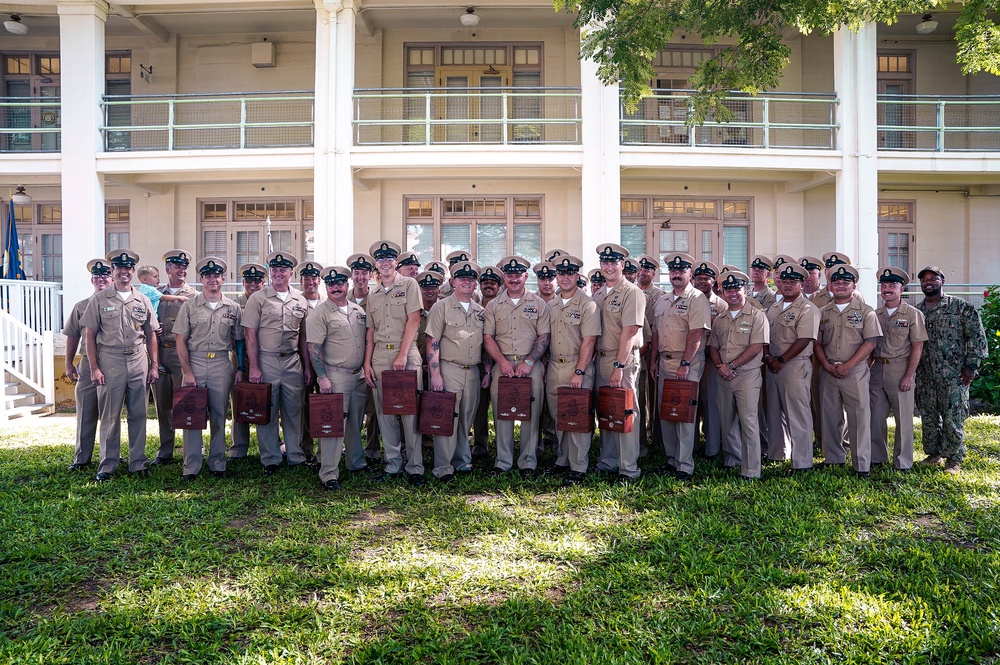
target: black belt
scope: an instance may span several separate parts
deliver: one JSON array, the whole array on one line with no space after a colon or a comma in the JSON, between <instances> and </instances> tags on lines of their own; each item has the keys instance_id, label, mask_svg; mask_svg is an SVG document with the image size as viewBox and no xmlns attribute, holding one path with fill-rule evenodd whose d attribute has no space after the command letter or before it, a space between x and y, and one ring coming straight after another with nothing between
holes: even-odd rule
<instances>
[{"instance_id":1,"label":"black belt","mask_svg":"<svg viewBox=\"0 0 1000 665\"><path fill-rule=\"evenodd\" d=\"M259 356L282 358L297 355L297 351L289 352L275 352L259 351Z\"/></svg>"}]
</instances>

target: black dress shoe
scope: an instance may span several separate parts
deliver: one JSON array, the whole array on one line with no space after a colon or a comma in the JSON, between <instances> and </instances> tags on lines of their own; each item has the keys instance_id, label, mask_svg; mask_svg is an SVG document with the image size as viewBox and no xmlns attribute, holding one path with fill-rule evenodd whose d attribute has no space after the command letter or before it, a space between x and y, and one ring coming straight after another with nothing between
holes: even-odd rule
<instances>
[{"instance_id":1,"label":"black dress shoe","mask_svg":"<svg viewBox=\"0 0 1000 665\"><path fill-rule=\"evenodd\" d=\"M332 491L339 490L340 486L338 480L335 479L326 481L323 485L327 491Z\"/></svg>"},{"instance_id":2,"label":"black dress shoe","mask_svg":"<svg viewBox=\"0 0 1000 665\"><path fill-rule=\"evenodd\" d=\"M692 474L686 472L678 471L675 476L676 480L684 482L684 481L688 481L692 479Z\"/></svg>"},{"instance_id":3,"label":"black dress shoe","mask_svg":"<svg viewBox=\"0 0 1000 665\"><path fill-rule=\"evenodd\" d=\"M623 474L619 474L614 482L615 485L625 485L630 484L638 479Z\"/></svg>"},{"instance_id":4,"label":"black dress shoe","mask_svg":"<svg viewBox=\"0 0 1000 665\"><path fill-rule=\"evenodd\" d=\"M312 455L307 455L305 459L302 464L310 469L317 469L320 467L320 463L316 457Z\"/></svg>"},{"instance_id":5,"label":"black dress shoe","mask_svg":"<svg viewBox=\"0 0 1000 665\"><path fill-rule=\"evenodd\" d=\"M229 475L228 474L226 470L223 470L219 471L211 471L210 473L216 478L225 478Z\"/></svg>"},{"instance_id":6,"label":"black dress shoe","mask_svg":"<svg viewBox=\"0 0 1000 665\"><path fill-rule=\"evenodd\" d=\"M392 473L384 472L379 475L373 478L373 481L377 483L382 483L390 481L398 478L402 476L404 472Z\"/></svg>"},{"instance_id":7,"label":"black dress shoe","mask_svg":"<svg viewBox=\"0 0 1000 665\"><path fill-rule=\"evenodd\" d=\"M456 475L468 475L472 473L474 469L473 468L470 468L466 469L456 469L455 472Z\"/></svg>"},{"instance_id":8,"label":"black dress shoe","mask_svg":"<svg viewBox=\"0 0 1000 665\"><path fill-rule=\"evenodd\" d=\"M503 476L506 472L505 470L498 467L493 467L487 474L488 477L496 477Z\"/></svg>"},{"instance_id":9,"label":"black dress shoe","mask_svg":"<svg viewBox=\"0 0 1000 665\"><path fill-rule=\"evenodd\" d=\"M411 486L416 487L422 487L425 483L425 479L423 474L410 474L408 478L408 482Z\"/></svg>"},{"instance_id":10,"label":"black dress shoe","mask_svg":"<svg viewBox=\"0 0 1000 665\"><path fill-rule=\"evenodd\" d=\"M68 466L68 470L73 471L77 471L85 469L89 466L89 464L75 463Z\"/></svg>"},{"instance_id":11,"label":"black dress shoe","mask_svg":"<svg viewBox=\"0 0 1000 665\"><path fill-rule=\"evenodd\" d=\"M804 468L789 468L789 472L793 474L805 473L813 470L813 467L806 467Z\"/></svg>"},{"instance_id":12,"label":"black dress shoe","mask_svg":"<svg viewBox=\"0 0 1000 665\"><path fill-rule=\"evenodd\" d=\"M562 484L565 486L573 486L579 484L583 481L585 474L581 472L569 471L565 476Z\"/></svg>"},{"instance_id":13,"label":"black dress shoe","mask_svg":"<svg viewBox=\"0 0 1000 665\"><path fill-rule=\"evenodd\" d=\"M556 464L546 469L545 472L548 475L561 475L565 474L570 471L569 465L562 465Z\"/></svg>"},{"instance_id":14,"label":"black dress shoe","mask_svg":"<svg viewBox=\"0 0 1000 665\"><path fill-rule=\"evenodd\" d=\"M139 478L149 478L152 474L150 468L146 468L130 473L131 476Z\"/></svg>"},{"instance_id":15,"label":"black dress shoe","mask_svg":"<svg viewBox=\"0 0 1000 665\"><path fill-rule=\"evenodd\" d=\"M96 482L103 483L111 480L113 474L105 472L101 472L96 475Z\"/></svg>"},{"instance_id":16,"label":"black dress shoe","mask_svg":"<svg viewBox=\"0 0 1000 665\"><path fill-rule=\"evenodd\" d=\"M520 469L519 470L521 477L527 480L535 480L538 474L536 469L530 468Z\"/></svg>"},{"instance_id":17,"label":"black dress shoe","mask_svg":"<svg viewBox=\"0 0 1000 665\"><path fill-rule=\"evenodd\" d=\"M449 483L454 480L454 474L447 474L443 475L438 479L441 483L445 484Z\"/></svg>"},{"instance_id":18,"label":"black dress shoe","mask_svg":"<svg viewBox=\"0 0 1000 665\"><path fill-rule=\"evenodd\" d=\"M196 480L197 476L196 474L183 474L181 480L184 482L192 482Z\"/></svg>"},{"instance_id":19,"label":"black dress shoe","mask_svg":"<svg viewBox=\"0 0 1000 665\"><path fill-rule=\"evenodd\" d=\"M264 466L263 472L266 477L271 477L276 475L280 466L272 464L273 465L268 465Z\"/></svg>"},{"instance_id":20,"label":"black dress shoe","mask_svg":"<svg viewBox=\"0 0 1000 665\"><path fill-rule=\"evenodd\" d=\"M675 475L677 471L676 467L671 464L667 463L662 465L658 466L653 469L653 473L659 475Z\"/></svg>"},{"instance_id":21,"label":"black dress shoe","mask_svg":"<svg viewBox=\"0 0 1000 665\"><path fill-rule=\"evenodd\" d=\"M149 466L153 466L166 465L172 464L175 460L172 458L164 458L156 457L149 462Z\"/></svg>"},{"instance_id":22,"label":"black dress shoe","mask_svg":"<svg viewBox=\"0 0 1000 665\"><path fill-rule=\"evenodd\" d=\"M870 472L862 471L857 471L856 474L859 479L869 479L870 475Z\"/></svg>"}]
</instances>

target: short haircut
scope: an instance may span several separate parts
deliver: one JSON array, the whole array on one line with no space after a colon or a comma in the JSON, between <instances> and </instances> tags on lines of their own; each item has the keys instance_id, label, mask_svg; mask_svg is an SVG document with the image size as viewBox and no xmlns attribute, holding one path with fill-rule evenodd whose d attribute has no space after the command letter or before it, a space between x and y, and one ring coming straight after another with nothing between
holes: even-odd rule
<instances>
[{"instance_id":1,"label":"short haircut","mask_svg":"<svg viewBox=\"0 0 1000 665\"><path fill-rule=\"evenodd\" d=\"M142 265L137 270L137 276L141 279L146 277L155 272L159 276L159 270L156 266L150 265Z\"/></svg>"}]
</instances>

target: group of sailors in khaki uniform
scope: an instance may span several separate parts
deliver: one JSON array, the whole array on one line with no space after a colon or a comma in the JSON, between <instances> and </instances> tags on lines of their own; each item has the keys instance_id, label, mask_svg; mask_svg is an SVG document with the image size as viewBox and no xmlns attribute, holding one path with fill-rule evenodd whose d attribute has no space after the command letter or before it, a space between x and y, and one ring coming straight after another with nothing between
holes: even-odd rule
<instances>
[{"instance_id":1,"label":"group of sailors in khaki uniform","mask_svg":"<svg viewBox=\"0 0 1000 665\"><path fill-rule=\"evenodd\" d=\"M381 373L388 370L418 370L418 389L456 393L455 433L433 437L432 475L443 483L473 470L490 402L496 408L501 376L531 378L531 415L514 441L514 421L496 419L495 460L489 475L537 476L544 409L555 423L559 388L628 388L637 394L638 421L628 434L602 430L596 469L624 482L640 477L639 460L650 443L663 446L667 463L654 471L691 479L699 427L705 435L704 452L749 480L761 477L761 459L789 461L792 472L812 468L814 435L820 440L826 465L851 463L858 476L867 476L873 463L906 470L913 464L913 379L926 335L921 311L899 300L909 275L894 266L879 270L883 306L873 310L855 289L860 275L841 252L815 257L753 257L749 274L676 252L659 259L609 242L595 248L600 267L584 276L582 259L556 248L535 265L516 255L484 268L461 250L421 268L418 255L384 240L340 265L325 266L278 251L238 269L245 291L234 301L222 293L226 262L211 256L194 263L201 292L185 283L192 255L178 248L163 255L169 282L159 292L173 296L156 306L131 283L139 257L127 248L87 263L95 295L77 304L67 322L67 376L77 382L78 432L72 469L90 465L96 427L100 422L98 481L110 480L120 462L120 413L127 412L130 473L149 474L149 466L173 462L175 434L171 426L172 393L178 386L203 386L209 393L208 472L222 478L230 460L247 457L250 425L234 422L230 447L226 447L224 421L235 381L272 385L271 420L256 431L264 475L277 474L280 465L316 467L324 487L338 489L341 460L350 472L370 472L378 482L405 476L416 487L425 483L424 452L416 417L384 413ZM591 434L555 431L556 463L545 472L561 475L566 486L581 482L589 468ZM309 392L344 395L345 436L319 439L317 449L307 428ZM699 424L659 419L659 405L665 379L699 382ZM183 480L196 479L205 461L201 430L183 431ZM152 461L145 454L147 384L154 384L161 444ZM526 290L528 271L559 289ZM898 424L890 455L885 419L891 412ZM653 284L663 265L670 278L666 290Z\"/></svg>"}]
</instances>

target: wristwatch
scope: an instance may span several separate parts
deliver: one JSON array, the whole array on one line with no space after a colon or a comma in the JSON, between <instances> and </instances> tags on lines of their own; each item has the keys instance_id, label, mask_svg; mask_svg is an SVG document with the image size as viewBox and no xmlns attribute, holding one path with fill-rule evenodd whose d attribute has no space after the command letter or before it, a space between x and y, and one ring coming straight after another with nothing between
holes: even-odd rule
<instances>
[{"instance_id":1,"label":"wristwatch","mask_svg":"<svg viewBox=\"0 0 1000 665\"><path fill-rule=\"evenodd\" d=\"M530 369L533 365L534 361L529 358L528 358L522 361L526 364Z\"/></svg>"},{"instance_id":2,"label":"wristwatch","mask_svg":"<svg viewBox=\"0 0 1000 665\"><path fill-rule=\"evenodd\" d=\"M782 357L784 356L778 355L780 356L775 356L775 359L781 364L785 364L785 359Z\"/></svg>"},{"instance_id":3,"label":"wristwatch","mask_svg":"<svg viewBox=\"0 0 1000 665\"><path fill-rule=\"evenodd\" d=\"M680 362L680 366L685 367L690 367L691 365L692 364L688 361L682 359Z\"/></svg>"},{"instance_id":4,"label":"wristwatch","mask_svg":"<svg viewBox=\"0 0 1000 665\"><path fill-rule=\"evenodd\" d=\"M578 368L576 370L575 368L574 374L579 376L583 376L585 375L585 371Z\"/></svg>"},{"instance_id":5,"label":"wristwatch","mask_svg":"<svg viewBox=\"0 0 1000 665\"><path fill-rule=\"evenodd\" d=\"M620 362L616 359L613 364L614 368L619 369L624 369L626 365Z\"/></svg>"}]
</instances>

